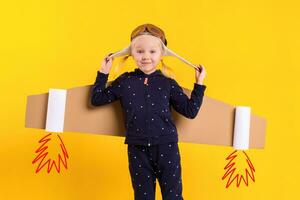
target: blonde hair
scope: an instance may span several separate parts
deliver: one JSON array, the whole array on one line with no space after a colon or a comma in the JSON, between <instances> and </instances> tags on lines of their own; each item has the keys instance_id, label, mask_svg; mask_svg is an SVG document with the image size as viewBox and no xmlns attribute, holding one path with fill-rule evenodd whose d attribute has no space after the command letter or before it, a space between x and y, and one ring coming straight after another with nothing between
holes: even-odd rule
<instances>
[{"instance_id":1,"label":"blonde hair","mask_svg":"<svg viewBox=\"0 0 300 200\"><path fill-rule=\"evenodd\" d=\"M121 67L122 69L125 65L126 60L132 55L127 55L122 57L121 58L121 59L116 65L114 68L112 75L113 73L113 79L117 78L120 75ZM175 75L173 71L170 67L165 64L163 60L161 60L161 70L163 75L169 78L175 79ZM159 66L158 69L160 68Z\"/></svg>"},{"instance_id":2,"label":"blonde hair","mask_svg":"<svg viewBox=\"0 0 300 200\"><path fill-rule=\"evenodd\" d=\"M172 69L166 65L163 61L164 60L161 60L162 66L162 72L164 75L165 76L170 78L175 79L175 75Z\"/></svg>"},{"instance_id":3,"label":"blonde hair","mask_svg":"<svg viewBox=\"0 0 300 200\"><path fill-rule=\"evenodd\" d=\"M114 69L112 75L113 73L113 80L115 79L120 75L121 67L123 67L125 62L128 58L130 55L125 55L127 56L123 56L117 65L114 67L112 68Z\"/></svg>"},{"instance_id":4,"label":"blonde hair","mask_svg":"<svg viewBox=\"0 0 300 200\"><path fill-rule=\"evenodd\" d=\"M113 79L117 78L120 74L121 68L123 68L125 65L126 60L131 56L129 55L125 56L124 55L121 59L116 65L113 69ZM161 71L164 76L170 78L175 79L175 75L172 69L173 68L171 68L165 64L163 60L161 60ZM160 69L160 67L157 68Z\"/></svg>"},{"instance_id":5,"label":"blonde hair","mask_svg":"<svg viewBox=\"0 0 300 200\"><path fill-rule=\"evenodd\" d=\"M129 55L122 56L120 60L114 68L113 71L113 79L117 78L121 73L121 67L122 69L125 65L125 63L130 56L132 57L132 56L131 52ZM161 66L160 68L158 64L157 68L160 69L161 67L161 71L164 76L170 78L175 79L175 75L172 69L164 63L163 59L161 59L161 63L160 61ZM163 49L163 44L160 43L161 55L164 55L165 51L164 47ZM133 39L133 41L131 41L130 48L130 52L133 45L134 46L136 39ZM145 32L145 34L148 34L148 32ZM162 41L158 38L157 38L160 41ZM151 33L150 35L152 36Z\"/></svg>"}]
</instances>

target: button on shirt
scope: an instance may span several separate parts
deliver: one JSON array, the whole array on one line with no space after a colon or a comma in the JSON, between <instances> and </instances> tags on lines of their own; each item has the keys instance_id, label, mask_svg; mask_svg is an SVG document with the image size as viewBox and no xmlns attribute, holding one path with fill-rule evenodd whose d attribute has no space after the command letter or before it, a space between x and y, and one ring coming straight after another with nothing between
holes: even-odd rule
<instances>
[{"instance_id":1,"label":"button on shirt","mask_svg":"<svg viewBox=\"0 0 300 200\"><path fill-rule=\"evenodd\" d=\"M161 71L158 69L150 74L146 74L138 68L133 71L123 73L107 86L108 74L97 71L97 76L94 84L91 90L91 104L95 106L101 106L119 100L124 114L125 137L125 144L134 144L151 146L157 144L162 144L170 142L178 142L178 133L172 117L171 110L172 108L187 118L192 119L196 117L202 104L204 93L206 86L195 83L190 98L184 93L182 88L178 84L175 79L164 76Z\"/></svg>"}]
</instances>

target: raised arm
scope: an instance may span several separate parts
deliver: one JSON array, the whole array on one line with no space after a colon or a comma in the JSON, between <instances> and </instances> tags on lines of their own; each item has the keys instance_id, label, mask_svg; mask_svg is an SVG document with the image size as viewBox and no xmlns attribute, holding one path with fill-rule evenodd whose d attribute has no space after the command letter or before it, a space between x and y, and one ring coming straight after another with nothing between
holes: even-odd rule
<instances>
[{"instance_id":1,"label":"raised arm","mask_svg":"<svg viewBox=\"0 0 300 200\"><path fill-rule=\"evenodd\" d=\"M182 89L174 79L171 79L171 94L170 101L175 110L186 117L192 119L196 117L202 104L204 94L206 87L203 83L204 79L206 76L206 71L203 65L196 65L195 71L195 75L196 83L194 83L194 87L191 93L191 97L189 99L187 95L186 96Z\"/></svg>"},{"instance_id":2,"label":"raised arm","mask_svg":"<svg viewBox=\"0 0 300 200\"><path fill-rule=\"evenodd\" d=\"M92 86L91 93L91 104L95 106L98 106L107 104L115 101L119 99L120 98L122 85L121 84L121 78L125 74L123 74L113 81L110 85L106 87L106 85L108 78L108 74L98 71L97 72L97 76L94 85Z\"/></svg>"},{"instance_id":3,"label":"raised arm","mask_svg":"<svg viewBox=\"0 0 300 200\"><path fill-rule=\"evenodd\" d=\"M97 76L93 86L92 87L90 96L91 98L91 104L95 106L98 106L113 102L119 99L121 94L121 79L125 73L121 75L116 79L107 87L106 86L106 85L111 67L112 66L113 58L109 58L110 53L102 60L101 67L99 71L97 71Z\"/></svg>"},{"instance_id":4,"label":"raised arm","mask_svg":"<svg viewBox=\"0 0 300 200\"><path fill-rule=\"evenodd\" d=\"M194 87L191 93L191 97L189 98L183 91L183 90L174 79L171 79L171 87L170 102L173 108L179 113L188 118L192 119L196 117L200 108L202 104L204 93L204 92L207 86L194 83Z\"/></svg>"}]
</instances>

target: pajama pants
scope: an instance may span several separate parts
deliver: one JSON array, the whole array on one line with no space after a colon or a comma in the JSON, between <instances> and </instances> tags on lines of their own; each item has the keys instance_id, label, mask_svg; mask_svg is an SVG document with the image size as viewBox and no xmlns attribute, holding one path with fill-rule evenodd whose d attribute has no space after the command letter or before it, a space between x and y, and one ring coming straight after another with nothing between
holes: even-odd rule
<instances>
[{"instance_id":1,"label":"pajama pants","mask_svg":"<svg viewBox=\"0 0 300 200\"><path fill-rule=\"evenodd\" d=\"M182 194L181 161L180 154L177 142L172 142L170 143L151 146L132 145L128 144L128 154L129 168L131 179L132 186L134 191L134 200L155 200L156 178L158 179L161 190L163 200L183 200Z\"/></svg>"}]
</instances>

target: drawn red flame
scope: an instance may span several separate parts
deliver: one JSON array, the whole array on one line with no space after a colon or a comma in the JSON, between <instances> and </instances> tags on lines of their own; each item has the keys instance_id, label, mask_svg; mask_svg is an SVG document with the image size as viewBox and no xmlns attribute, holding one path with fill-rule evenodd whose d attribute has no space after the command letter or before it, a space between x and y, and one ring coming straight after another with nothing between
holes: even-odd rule
<instances>
[{"instance_id":1,"label":"drawn red flame","mask_svg":"<svg viewBox=\"0 0 300 200\"><path fill-rule=\"evenodd\" d=\"M245 175L240 174L236 173L235 175L234 171L235 172L237 168L235 164L234 159L238 156L237 154L237 150L234 151L225 159L230 161L228 163L224 168L224 170L227 170L222 178L222 180L229 176L226 186L227 189L236 179L236 186L239 187L242 181L242 179L246 186L248 186L249 180L249 176L255 183L255 179L254 174L255 170L253 165L245 151L243 151L243 152L246 157L246 161L248 165L249 169L247 168L245 168Z\"/></svg>"},{"instance_id":2,"label":"drawn red flame","mask_svg":"<svg viewBox=\"0 0 300 200\"><path fill-rule=\"evenodd\" d=\"M67 170L67 158L69 158L66 148L60 136L58 134L57 137L59 138L60 144L61 153L58 153L57 161L51 158L49 158L48 153L48 146L45 145L51 140L51 133L42 138L39 142L42 145L34 152L38 154L32 162L32 164L36 164L34 163L39 162L38 167L37 167L35 172L37 173L45 166L47 166L47 172L49 173L54 165L56 170L59 174L61 170L61 163Z\"/></svg>"}]
</instances>

